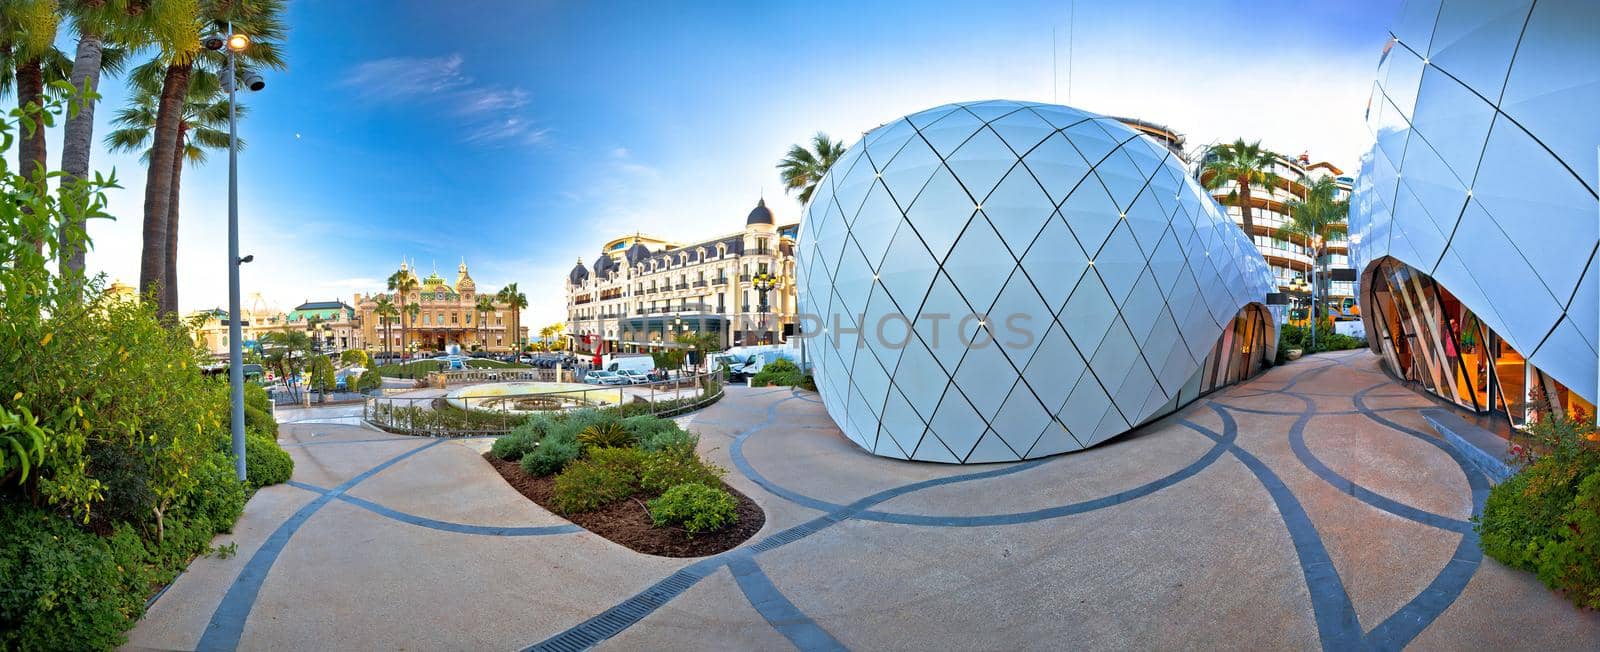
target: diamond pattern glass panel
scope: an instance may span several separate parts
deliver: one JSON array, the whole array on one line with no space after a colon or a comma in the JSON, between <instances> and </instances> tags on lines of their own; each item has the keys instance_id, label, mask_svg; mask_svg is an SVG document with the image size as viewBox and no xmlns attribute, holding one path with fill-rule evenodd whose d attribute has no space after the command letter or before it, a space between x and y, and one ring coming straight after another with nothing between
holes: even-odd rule
<instances>
[{"instance_id":1,"label":"diamond pattern glass panel","mask_svg":"<svg viewBox=\"0 0 1600 652\"><path fill-rule=\"evenodd\" d=\"M1409 0L1390 32L1396 40L1382 56L1367 117L1376 143L1364 157L1350 208L1350 259L1360 273L1362 315L1375 348L1380 348L1383 322L1365 307L1374 294L1373 270L1391 258L1427 276L1477 319L1556 381L1593 401L1597 368L1591 345L1598 341L1592 285L1579 286L1596 263L1596 145L1600 140L1600 122L1592 118L1600 93L1600 42L1591 29L1600 16L1600 4L1589 2L1478 2Z\"/></svg>"},{"instance_id":2,"label":"diamond pattern glass panel","mask_svg":"<svg viewBox=\"0 0 1600 652\"><path fill-rule=\"evenodd\" d=\"M860 327L862 334L811 338L819 390L829 414L857 445L880 456L952 463L1015 461L1074 451L1106 440L1199 396L1196 389L1180 401L1177 392L1199 376L1200 366L1240 309L1263 301L1274 284L1267 267L1241 232L1168 152L1120 122L1067 107L1000 101L938 107L887 123L863 137L855 165L828 173L808 206L798 246L801 302L809 309L849 310L851 315L817 315L834 329Z\"/></svg>"}]
</instances>

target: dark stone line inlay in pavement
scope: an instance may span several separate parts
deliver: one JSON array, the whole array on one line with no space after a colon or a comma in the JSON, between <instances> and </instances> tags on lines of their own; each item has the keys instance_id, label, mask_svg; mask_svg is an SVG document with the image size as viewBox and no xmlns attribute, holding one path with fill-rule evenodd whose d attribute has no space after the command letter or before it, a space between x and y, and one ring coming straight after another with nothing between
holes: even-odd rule
<instances>
[{"instance_id":1,"label":"dark stone line inlay in pavement","mask_svg":"<svg viewBox=\"0 0 1600 652\"><path fill-rule=\"evenodd\" d=\"M1291 538L1307 585L1323 650L1348 650L1357 648L1362 642L1362 632L1352 602L1313 522L1288 486L1260 459L1231 442L1226 444L1228 451L1254 474L1274 502ZM1225 441L1226 437L1187 419L1182 419L1179 423L1220 443ZM1236 432L1237 425L1231 414L1219 406L1211 405L1212 409L1222 418L1225 432Z\"/></svg>"},{"instance_id":2,"label":"dark stone line inlay in pavement","mask_svg":"<svg viewBox=\"0 0 1600 652\"><path fill-rule=\"evenodd\" d=\"M1311 452L1305 441L1305 425L1314 413L1315 405L1309 398L1292 393L1285 394L1306 403L1305 417L1296 420L1288 434L1291 449L1299 461L1321 479L1339 491L1375 508L1424 525L1455 532L1464 532L1471 529L1471 522L1437 514L1400 502L1377 493L1345 477L1329 467Z\"/></svg>"},{"instance_id":3,"label":"dark stone line inlay in pavement","mask_svg":"<svg viewBox=\"0 0 1600 652\"><path fill-rule=\"evenodd\" d=\"M728 566L737 584L749 602L774 629L783 635L802 652L840 651L849 649L802 612L778 589L753 558L741 557L730 561Z\"/></svg>"},{"instance_id":4,"label":"dark stone line inlay in pavement","mask_svg":"<svg viewBox=\"0 0 1600 652\"><path fill-rule=\"evenodd\" d=\"M362 508L385 517L412 525L448 532L475 535L515 537L539 536L580 532L584 529L574 524L539 526L489 526L465 524L437 520L403 512L345 493L334 496L339 500ZM333 491L321 487L290 480L287 485L315 493L329 493Z\"/></svg>"},{"instance_id":5,"label":"dark stone line inlay in pavement","mask_svg":"<svg viewBox=\"0 0 1600 652\"><path fill-rule=\"evenodd\" d=\"M261 587L276 560L289 540L308 519L328 503L363 481L405 459L446 441L437 439L402 453L340 484L332 490L322 494L298 510L266 539L237 576L213 614L196 650L233 650L237 648L245 625Z\"/></svg>"}]
</instances>

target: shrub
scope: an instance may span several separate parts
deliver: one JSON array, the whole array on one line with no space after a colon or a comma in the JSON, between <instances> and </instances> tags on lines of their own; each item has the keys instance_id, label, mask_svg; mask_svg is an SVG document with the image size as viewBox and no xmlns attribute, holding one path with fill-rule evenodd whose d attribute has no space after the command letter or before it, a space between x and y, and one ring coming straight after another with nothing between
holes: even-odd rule
<instances>
[{"instance_id":1,"label":"shrub","mask_svg":"<svg viewBox=\"0 0 1600 652\"><path fill-rule=\"evenodd\" d=\"M524 472L537 476L546 476L562 472L567 465L578 458L583 449L572 434L560 433L550 433L531 452L525 453L521 459L521 467Z\"/></svg>"},{"instance_id":2,"label":"shrub","mask_svg":"<svg viewBox=\"0 0 1600 652\"><path fill-rule=\"evenodd\" d=\"M517 461L537 447L539 443L535 434L520 427L509 434L494 440L489 453L496 458L507 461Z\"/></svg>"},{"instance_id":3,"label":"shrub","mask_svg":"<svg viewBox=\"0 0 1600 652\"><path fill-rule=\"evenodd\" d=\"M1519 459L1525 467L1492 489L1476 526L1485 553L1510 566L1532 571L1549 587L1562 591L1578 605L1590 608L1600 608L1600 451L1595 444L1597 437L1589 417L1581 413L1570 417L1559 410L1542 416L1530 426L1526 434L1532 442ZM1543 402L1536 389L1535 403Z\"/></svg>"},{"instance_id":4,"label":"shrub","mask_svg":"<svg viewBox=\"0 0 1600 652\"><path fill-rule=\"evenodd\" d=\"M247 497L247 486L236 479L232 456L216 451L203 464L196 466L197 486L185 498L178 508L178 516L184 520L204 522L212 532L228 532L242 513ZM247 437L247 458L249 453Z\"/></svg>"},{"instance_id":5,"label":"shrub","mask_svg":"<svg viewBox=\"0 0 1600 652\"><path fill-rule=\"evenodd\" d=\"M755 387L776 386L802 386L805 381L805 376L793 362L783 358L779 358L767 364L751 379L751 385Z\"/></svg>"},{"instance_id":6,"label":"shrub","mask_svg":"<svg viewBox=\"0 0 1600 652\"><path fill-rule=\"evenodd\" d=\"M136 534L125 525L112 537L102 538L83 531L45 511L0 500L0 576L4 578L4 590L0 590L0 649L54 648L59 649L113 649L125 641L123 633L143 611L144 590L147 586L142 558L144 550Z\"/></svg>"},{"instance_id":7,"label":"shrub","mask_svg":"<svg viewBox=\"0 0 1600 652\"><path fill-rule=\"evenodd\" d=\"M679 525L690 535L722 529L738 521L737 509L738 504L731 494L719 487L696 483L688 483L671 487L659 497L649 502L650 512L655 526Z\"/></svg>"},{"instance_id":8,"label":"shrub","mask_svg":"<svg viewBox=\"0 0 1600 652\"><path fill-rule=\"evenodd\" d=\"M247 481L252 489L286 482L292 475L294 463L290 455L274 441L260 436L246 435L246 455Z\"/></svg>"},{"instance_id":9,"label":"shrub","mask_svg":"<svg viewBox=\"0 0 1600 652\"><path fill-rule=\"evenodd\" d=\"M264 410L256 406L247 403L244 408L246 429L247 433L275 439L278 434L278 425L274 418L269 410Z\"/></svg>"},{"instance_id":10,"label":"shrub","mask_svg":"<svg viewBox=\"0 0 1600 652\"><path fill-rule=\"evenodd\" d=\"M646 415L627 418L624 423L634 434L640 448L649 451L657 451L677 447L687 447L692 449L698 444L698 435L682 430L673 420Z\"/></svg>"},{"instance_id":11,"label":"shrub","mask_svg":"<svg viewBox=\"0 0 1600 652\"><path fill-rule=\"evenodd\" d=\"M671 447L649 453L643 462L640 478L641 488L649 495L661 495L672 487L683 484L696 483L708 486L719 486L721 477L726 471L718 466L700 461L692 445Z\"/></svg>"},{"instance_id":12,"label":"shrub","mask_svg":"<svg viewBox=\"0 0 1600 652\"><path fill-rule=\"evenodd\" d=\"M651 454L636 448L616 447L597 448L589 452L588 461L594 464L624 473L636 479L640 477Z\"/></svg>"},{"instance_id":13,"label":"shrub","mask_svg":"<svg viewBox=\"0 0 1600 652\"><path fill-rule=\"evenodd\" d=\"M636 476L615 465L603 464L592 461L578 461L570 464L555 478L552 503L560 513L572 513L590 511L627 497L637 489Z\"/></svg>"},{"instance_id":14,"label":"shrub","mask_svg":"<svg viewBox=\"0 0 1600 652\"><path fill-rule=\"evenodd\" d=\"M579 434L578 439L584 445L585 449L604 448L618 448L632 446L634 442L633 437L620 422L608 420L590 425Z\"/></svg>"}]
</instances>

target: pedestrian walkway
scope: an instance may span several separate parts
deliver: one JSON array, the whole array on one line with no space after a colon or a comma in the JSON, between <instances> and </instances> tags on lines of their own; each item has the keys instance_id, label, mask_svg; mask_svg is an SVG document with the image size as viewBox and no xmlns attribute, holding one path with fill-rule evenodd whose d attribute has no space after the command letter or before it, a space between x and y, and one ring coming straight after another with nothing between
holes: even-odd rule
<instances>
[{"instance_id":1,"label":"pedestrian walkway","mask_svg":"<svg viewBox=\"0 0 1600 652\"><path fill-rule=\"evenodd\" d=\"M228 541L238 544L234 557L197 559L131 633L130 646L169 649L581 649L1148 649L1152 648L1335 649L1600 649L1600 614L1579 612L1528 575L1483 557L1469 523L1489 488L1486 480L1428 427L1418 412L1434 404L1382 375L1365 351L1311 356L1214 395L1106 445L1078 453L1020 463L961 467L871 457L843 438L813 394L782 388L730 388L723 402L680 419L702 436L701 452L729 469L728 481L763 505L768 519L761 533L736 550L699 560L647 557L585 532L520 497L479 458L489 439L439 440L393 436L354 426L301 421L282 426L284 443L297 462L293 483L259 491Z\"/></svg>"}]
</instances>

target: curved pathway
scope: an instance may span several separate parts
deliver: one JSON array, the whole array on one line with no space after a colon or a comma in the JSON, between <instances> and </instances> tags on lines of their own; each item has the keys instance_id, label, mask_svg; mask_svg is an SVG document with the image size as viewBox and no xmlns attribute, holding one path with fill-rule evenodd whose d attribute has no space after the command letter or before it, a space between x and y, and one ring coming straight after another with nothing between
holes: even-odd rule
<instances>
[{"instance_id":1,"label":"curved pathway","mask_svg":"<svg viewBox=\"0 0 1600 652\"><path fill-rule=\"evenodd\" d=\"M258 492L232 536L237 556L199 559L157 601L131 637L130 646L172 649L442 648L535 649L1004 649L1234 647L1277 649L1600 648L1600 616L1576 611L1525 574L1484 559L1469 520L1480 511L1489 483L1430 430L1415 412L1432 404L1380 374L1370 353L1317 355L1276 369L1090 451L1013 464L961 467L889 460L864 454L842 437L812 394L782 389L730 389L725 401L679 420L702 435L701 453L731 469L727 480L761 503L769 516L764 530L741 548L699 560L649 558L590 534L520 498L478 457L488 440L431 440L389 436L310 413L283 427L286 447L297 460L294 482Z\"/></svg>"}]
</instances>

